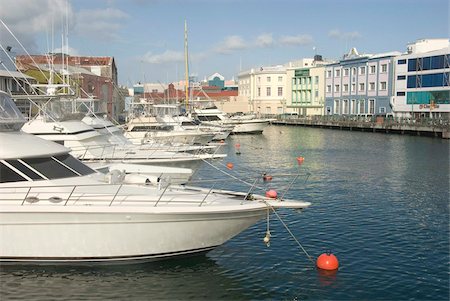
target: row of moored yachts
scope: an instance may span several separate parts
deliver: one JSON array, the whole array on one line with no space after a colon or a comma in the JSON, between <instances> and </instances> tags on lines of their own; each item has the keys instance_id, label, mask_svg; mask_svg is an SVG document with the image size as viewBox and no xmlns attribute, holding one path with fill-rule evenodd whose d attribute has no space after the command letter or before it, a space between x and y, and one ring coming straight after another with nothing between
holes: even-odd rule
<instances>
[{"instance_id":1,"label":"row of moored yachts","mask_svg":"<svg viewBox=\"0 0 450 301\"><path fill-rule=\"evenodd\" d=\"M261 132L270 120L250 118L229 118L214 107L196 111L195 122L190 114L166 114L151 116L145 115L129 119L126 128L118 126L88 110L88 114L81 114L67 108L77 108L76 100L67 100L33 101L32 116L24 117L9 94L0 91L0 262L37 262L56 263L150 260L207 251L222 244L266 216L270 210L281 208L302 209L309 206L308 202L273 198L249 193L190 186L188 182L193 173L204 160L216 160L226 156L218 151L223 143L210 141L224 140L231 132Z\"/></svg>"}]
</instances>

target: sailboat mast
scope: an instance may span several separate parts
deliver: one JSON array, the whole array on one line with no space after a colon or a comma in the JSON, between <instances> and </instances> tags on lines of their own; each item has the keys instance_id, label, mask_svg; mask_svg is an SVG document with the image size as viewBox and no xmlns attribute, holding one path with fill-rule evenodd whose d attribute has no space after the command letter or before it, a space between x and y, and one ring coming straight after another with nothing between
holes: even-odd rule
<instances>
[{"instance_id":1,"label":"sailboat mast","mask_svg":"<svg viewBox=\"0 0 450 301\"><path fill-rule=\"evenodd\" d=\"M188 112L189 102L189 75L188 56L188 43L187 26L187 22L185 19L185 41L184 45L185 57L185 104L186 112Z\"/></svg>"}]
</instances>

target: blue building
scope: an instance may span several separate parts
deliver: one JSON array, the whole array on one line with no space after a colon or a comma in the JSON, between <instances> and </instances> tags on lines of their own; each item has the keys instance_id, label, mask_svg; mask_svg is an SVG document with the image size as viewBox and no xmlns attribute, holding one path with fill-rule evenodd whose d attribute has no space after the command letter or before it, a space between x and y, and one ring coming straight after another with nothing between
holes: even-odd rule
<instances>
[{"instance_id":1,"label":"blue building","mask_svg":"<svg viewBox=\"0 0 450 301\"><path fill-rule=\"evenodd\" d=\"M338 62L325 66L325 115L355 115L364 116L392 114L391 98L393 93L394 58L401 54L398 52L392 52L373 55L369 54L359 54L354 47Z\"/></svg>"},{"instance_id":2,"label":"blue building","mask_svg":"<svg viewBox=\"0 0 450 301\"><path fill-rule=\"evenodd\" d=\"M208 85L211 86L219 87L221 90L224 89L225 85L225 80L223 76L218 73L216 73L212 75L208 78Z\"/></svg>"}]
</instances>

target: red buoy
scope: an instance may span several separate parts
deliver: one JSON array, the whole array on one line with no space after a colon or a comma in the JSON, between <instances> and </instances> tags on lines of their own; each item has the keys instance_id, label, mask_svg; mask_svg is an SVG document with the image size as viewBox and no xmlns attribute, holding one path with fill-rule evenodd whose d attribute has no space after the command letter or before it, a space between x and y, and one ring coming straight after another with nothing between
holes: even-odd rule
<instances>
[{"instance_id":1,"label":"red buoy","mask_svg":"<svg viewBox=\"0 0 450 301\"><path fill-rule=\"evenodd\" d=\"M300 157L302 156L298 157L297 156L297 161L300 166L304 161L305 160L304 157Z\"/></svg>"},{"instance_id":2,"label":"red buoy","mask_svg":"<svg viewBox=\"0 0 450 301\"><path fill-rule=\"evenodd\" d=\"M277 198L277 192L275 190L271 189L272 190L268 190L266 193L266 197L271 198Z\"/></svg>"},{"instance_id":3,"label":"red buoy","mask_svg":"<svg viewBox=\"0 0 450 301\"><path fill-rule=\"evenodd\" d=\"M231 170L232 168L233 170L234 164L230 162L229 161L226 165L227 168Z\"/></svg>"},{"instance_id":4,"label":"red buoy","mask_svg":"<svg viewBox=\"0 0 450 301\"><path fill-rule=\"evenodd\" d=\"M328 252L320 255L317 259L316 264L319 269L331 271L332 270L337 270L339 266L339 263L337 257L330 252Z\"/></svg>"}]
</instances>

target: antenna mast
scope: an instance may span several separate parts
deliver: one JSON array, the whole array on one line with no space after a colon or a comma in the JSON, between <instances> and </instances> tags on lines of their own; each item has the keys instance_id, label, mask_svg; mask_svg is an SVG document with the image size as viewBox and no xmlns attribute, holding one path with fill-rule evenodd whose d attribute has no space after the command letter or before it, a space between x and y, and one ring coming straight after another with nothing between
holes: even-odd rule
<instances>
[{"instance_id":1,"label":"antenna mast","mask_svg":"<svg viewBox=\"0 0 450 301\"><path fill-rule=\"evenodd\" d=\"M185 19L185 41L184 45L185 57L185 104L186 112L188 112L189 102L189 75L188 56L188 43L187 26L187 22Z\"/></svg>"}]
</instances>

